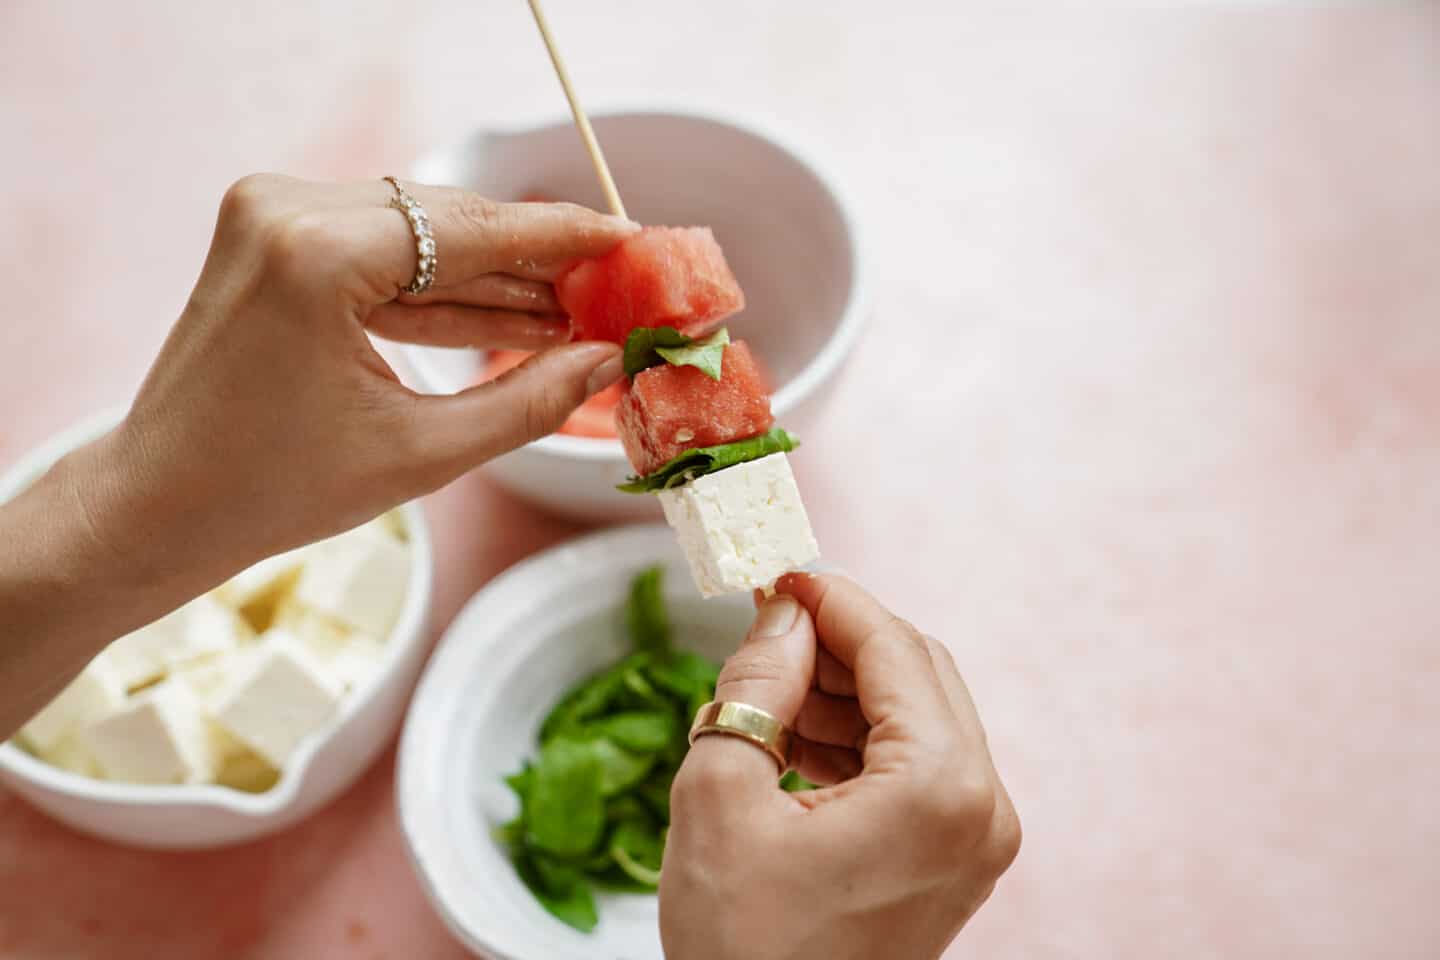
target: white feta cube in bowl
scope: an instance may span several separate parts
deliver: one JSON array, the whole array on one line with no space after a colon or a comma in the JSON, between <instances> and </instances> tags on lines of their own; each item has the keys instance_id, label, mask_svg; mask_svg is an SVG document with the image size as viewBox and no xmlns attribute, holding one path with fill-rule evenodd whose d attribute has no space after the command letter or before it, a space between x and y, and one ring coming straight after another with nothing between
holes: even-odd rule
<instances>
[{"instance_id":1,"label":"white feta cube in bowl","mask_svg":"<svg viewBox=\"0 0 1440 960\"><path fill-rule=\"evenodd\" d=\"M209 593L109 645L10 742L0 743L0 779L19 796L74 828L117 842L159 848L204 848L242 842L292 825L329 801L362 774L391 740L425 656L432 569L429 534L423 511L414 502L338 536L259 562ZM121 411L110 411L33 452L0 478L0 503L16 495L71 449L96 438L119 422Z\"/></svg>"}]
</instances>

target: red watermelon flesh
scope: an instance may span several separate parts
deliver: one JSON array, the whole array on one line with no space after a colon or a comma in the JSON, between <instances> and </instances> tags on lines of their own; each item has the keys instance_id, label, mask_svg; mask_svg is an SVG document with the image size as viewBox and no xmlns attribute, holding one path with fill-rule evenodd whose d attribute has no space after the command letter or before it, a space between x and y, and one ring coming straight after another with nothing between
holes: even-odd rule
<instances>
[{"instance_id":1,"label":"red watermelon flesh","mask_svg":"<svg viewBox=\"0 0 1440 960\"><path fill-rule=\"evenodd\" d=\"M744 295L709 227L650 227L625 240L604 256L575 263L555 283L559 301L571 319L573 340L603 340L622 344L633 328L671 326L692 337L704 334L744 306Z\"/></svg>"},{"instance_id":2,"label":"red watermelon flesh","mask_svg":"<svg viewBox=\"0 0 1440 960\"><path fill-rule=\"evenodd\" d=\"M623 383L617 382L589 398L573 412L557 432L566 435L602 438L616 438L615 411L623 396L624 390ZM488 355L486 365L480 380L485 381L496 378L525 360L530 354L524 351L508 350L493 350Z\"/></svg>"},{"instance_id":3,"label":"red watermelon flesh","mask_svg":"<svg viewBox=\"0 0 1440 960\"><path fill-rule=\"evenodd\" d=\"M616 425L624 450L638 475L645 477L685 450L722 444L757 436L769 430L774 423L765 381L746 343L737 340L724 349L721 380L716 381L695 367L664 364L637 373L615 414Z\"/></svg>"}]
</instances>

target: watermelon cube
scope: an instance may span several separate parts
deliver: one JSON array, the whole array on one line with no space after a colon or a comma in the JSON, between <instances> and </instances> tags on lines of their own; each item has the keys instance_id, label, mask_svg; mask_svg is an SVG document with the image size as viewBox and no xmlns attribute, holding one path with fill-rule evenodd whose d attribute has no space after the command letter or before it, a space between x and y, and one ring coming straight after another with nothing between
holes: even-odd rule
<instances>
[{"instance_id":1,"label":"watermelon cube","mask_svg":"<svg viewBox=\"0 0 1440 960\"><path fill-rule=\"evenodd\" d=\"M758 436L769 430L774 422L764 379L745 341L733 341L724 351L721 380L716 381L694 366L659 365L638 373L616 411L616 428L630 462L639 476L648 475L685 450L722 444Z\"/></svg>"},{"instance_id":2,"label":"watermelon cube","mask_svg":"<svg viewBox=\"0 0 1440 960\"><path fill-rule=\"evenodd\" d=\"M688 335L699 336L718 326L721 321L744 307L744 295L709 227L650 227L627 239L603 257L579 261L562 273L555 283L558 300L571 319L573 340L604 340L621 344L635 327L671 326Z\"/></svg>"}]
</instances>

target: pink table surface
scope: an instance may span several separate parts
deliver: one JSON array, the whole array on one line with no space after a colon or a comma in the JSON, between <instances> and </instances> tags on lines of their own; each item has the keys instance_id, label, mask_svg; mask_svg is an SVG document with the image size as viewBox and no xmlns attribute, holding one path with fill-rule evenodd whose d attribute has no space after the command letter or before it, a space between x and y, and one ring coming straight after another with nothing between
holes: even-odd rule
<instances>
[{"instance_id":1,"label":"pink table surface","mask_svg":"<svg viewBox=\"0 0 1440 960\"><path fill-rule=\"evenodd\" d=\"M1440 760L1440 141L1440 5L1190 6L1182 12L1098 8L1017 14L932 4L551 2L551 16L590 105L637 101L663 87L668 101L768 115L824 151L863 201L879 281L877 318L824 423L797 462L826 555L952 646L967 675L1027 829L1021 858L951 957L1432 957L1440 954ZM203 256L218 197L231 179L260 168L317 176L376 176L480 125L556 113L559 97L520 3L397 2L84 4L10 1L0 11L0 257L8 295L0 314L0 462L102 404L127 399L185 297ZM235 850L183 856L133 852L80 837L0 794L0 953L7 957L449 957L463 954L428 907L406 861L392 802L393 752L330 809L283 835ZM529 511L474 475L435 496L438 625L497 570L577 529Z\"/></svg>"}]
</instances>

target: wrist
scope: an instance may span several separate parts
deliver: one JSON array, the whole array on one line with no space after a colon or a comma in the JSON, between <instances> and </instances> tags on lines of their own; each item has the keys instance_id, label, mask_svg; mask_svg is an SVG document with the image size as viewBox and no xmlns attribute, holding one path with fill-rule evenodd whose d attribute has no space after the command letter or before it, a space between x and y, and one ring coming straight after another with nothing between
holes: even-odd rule
<instances>
[{"instance_id":1,"label":"wrist","mask_svg":"<svg viewBox=\"0 0 1440 960\"><path fill-rule=\"evenodd\" d=\"M94 600L94 605L112 613L112 622L121 627L114 636L152 621L224 579L226 573L201 562L203 555L165 508L167 496L148 469L143 443L125 423L98 439L65 455L42 480L47 525L55 532L51 551L54 574L61 587Z\"/></svg>"}]
</instances>

